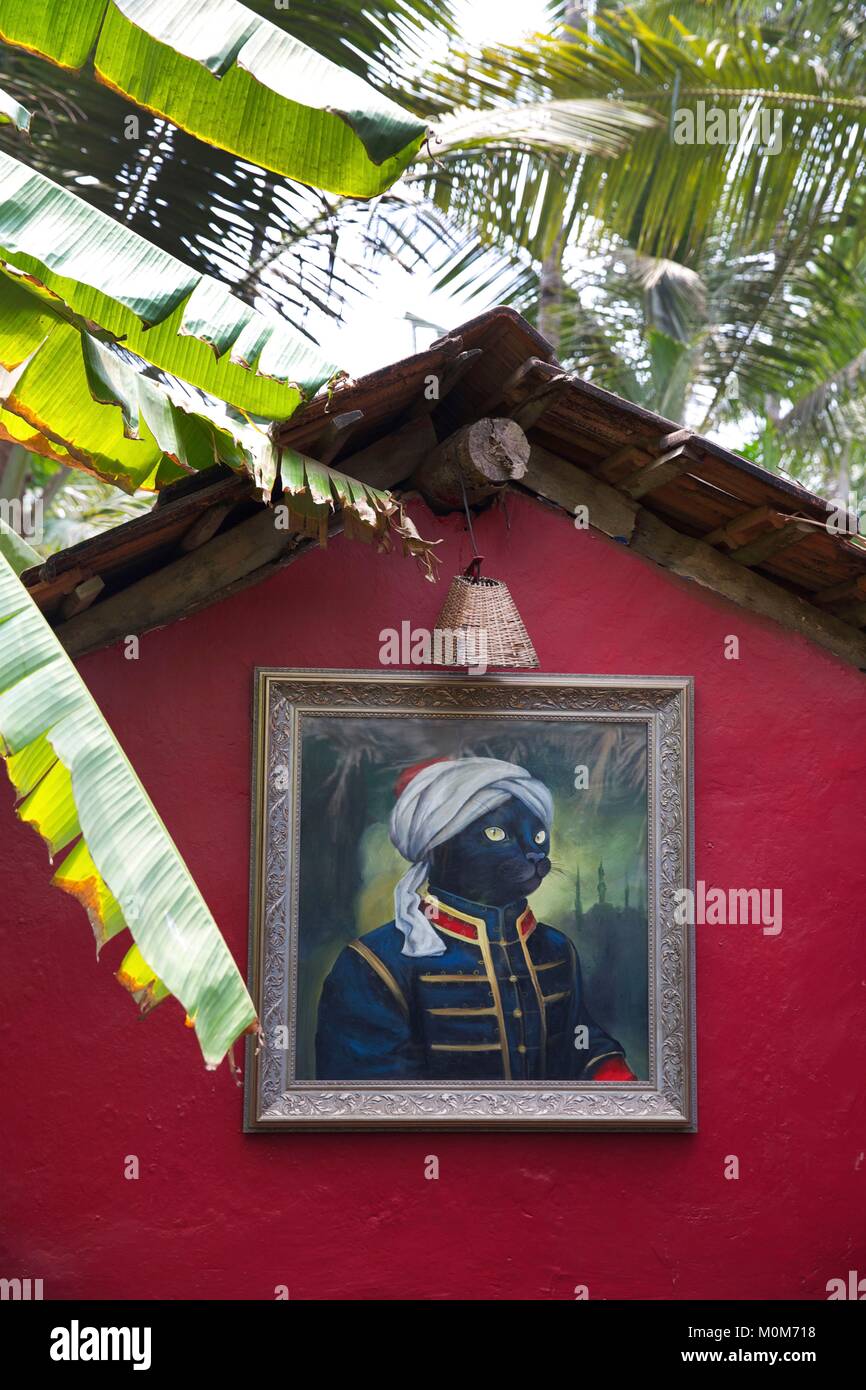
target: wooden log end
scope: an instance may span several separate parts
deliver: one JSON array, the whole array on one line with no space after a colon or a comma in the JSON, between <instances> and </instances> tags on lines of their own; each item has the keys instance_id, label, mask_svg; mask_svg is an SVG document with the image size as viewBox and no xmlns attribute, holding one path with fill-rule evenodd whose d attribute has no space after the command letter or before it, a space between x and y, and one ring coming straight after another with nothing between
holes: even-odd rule
<instances>
[{"instance_id":1,"label":"wooden log end","mask_svg":"<svg viewBox=\"0 0 866 1390\"><path fill-rule=\"evenodd\" d=\"M460 429L441 443L425 458L413 477L413 482L431 506L439 510L461 509L465 501L475 504L494 494L509 482L523 479L529 464L530 446L523 429L513 420L484 418Z\"/></svg>"}]
</instances>

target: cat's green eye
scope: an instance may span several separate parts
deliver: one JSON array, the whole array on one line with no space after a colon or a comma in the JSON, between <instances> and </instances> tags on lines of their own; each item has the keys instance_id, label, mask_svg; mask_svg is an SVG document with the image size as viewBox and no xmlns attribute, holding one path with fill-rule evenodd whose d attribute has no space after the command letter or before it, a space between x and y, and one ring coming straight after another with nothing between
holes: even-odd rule
<instances>
[{"instance_id":1,"label":"cat's green eye","mask_svg":"<svg viewBox=\"0 0 866 1390\"><path fill-rule=\"evenodd\" d=\"M545 841L546 837L546 833L543 829L535 833L534 839L535 843L540 845Z\"/></svg>"},{"instance_id":2,"label":"cat's green eye","mask_svg":"<svg viewBox=\"0 0 866 1390\"><path fill-rule=\"evenodd\" d=\"M506 839L506 833L502 828L495 826L485 827L484 833L489 840L495 842L500 842Z\"/></svg>"}]
</instances>

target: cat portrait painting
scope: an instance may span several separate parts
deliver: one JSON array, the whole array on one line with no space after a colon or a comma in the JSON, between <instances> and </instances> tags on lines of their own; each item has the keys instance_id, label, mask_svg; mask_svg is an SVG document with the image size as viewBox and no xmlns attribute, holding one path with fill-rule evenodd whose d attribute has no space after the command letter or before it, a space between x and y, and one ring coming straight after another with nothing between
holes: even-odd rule
<instances>
[{"instance_id":1,"label":"cat portrait painting","mask_svg":"<svg viewBox=\"0 0 866 1390\"><path fill-rule=\"evenodd\" d=\"M660 968L657 797L662 776L659 710L685 710L681 683L654 703L639 692L637 718L619 699L582 701L568 684L565 710L551 709L532 678L401 677L369 679L360 709L345 679L330 694L305 682L281 687L275 672L269 681L259 749L261 812L254 861L261 874L254 923L265 1048L254 1060L257 1082L256 1112L282 1120L413 1118L423 1096L433 1119L464 1103L510 1111L513 1089L570 1113L629 1118L641 1092L643 1111L665 1110L651 1099L660 1083L660 1029L653 998ZM515 709L516 687L525 691L525 710Z\"/></svg>"},{"instance_id":2,"label":"cat portrait painting","mask_svg":"<svg viewBox=\"0 0 866 1390\"><path fill-rule=\"evenodd\" d=\"M433 759L399 774L389 829L391 841L412 866L395 887L395 919L347 944L324 982L318 1013L316 1075L333 1080L405 1077L436 1079L634 1079L622 1047L588 1013L575 937L537 920L529 902L550 872L553 801L549 788L523 768L496 757L463 756Z\"/></svg>"}]
</instances>

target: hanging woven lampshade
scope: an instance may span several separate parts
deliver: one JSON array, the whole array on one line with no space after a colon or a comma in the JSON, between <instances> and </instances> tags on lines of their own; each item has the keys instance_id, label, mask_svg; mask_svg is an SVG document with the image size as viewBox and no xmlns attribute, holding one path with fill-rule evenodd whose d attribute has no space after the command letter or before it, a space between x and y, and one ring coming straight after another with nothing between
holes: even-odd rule
<instances>
[{"instance_id":1,"label":"hanging woven lampshade","mask_svg":"<svg viewBox=\"0 0 866 1390\"><path fill-rule=\"evenodd\" d=\"M487 667L537 668L540 662L505 582L480 576L480 569L483 557L476 557L464 573L453 578L434 630L434 641L438 665L467 666L466 650L483 651ZM461 633L466 634L466 641L461 652L459 644L447 639Z\"/></svg>"}]
</instances>

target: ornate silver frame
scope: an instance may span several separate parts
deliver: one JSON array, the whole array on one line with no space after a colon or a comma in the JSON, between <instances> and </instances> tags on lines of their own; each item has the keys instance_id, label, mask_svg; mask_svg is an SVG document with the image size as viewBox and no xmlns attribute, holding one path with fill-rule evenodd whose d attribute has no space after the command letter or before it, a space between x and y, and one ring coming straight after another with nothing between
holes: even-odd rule
<instances>
[{"instance_id":1,"label":"ornate silver frame","mask_svg":"<svg viewBox=\"0 0 866 1390\"><path fill-rule=\"evenodd\" d=\"M648 732L650 993L651 1082L545 1082L542 1088L518 1083L329 1083L296 1080L291 1073L292 1049L249 1041L245 1074L245 1128L246 1132L378 1129L631 1129L693 1132L696 1128L694 929L675 920L676 890L693 887L692 679L681 677L606 677L563 675L491 675L482 678L436 672L386 672L256 669L251 872L250 984L266 1040L275 1038L277 1027L290 1024L297 982L297 839L299 831L299 726L305 713L466 714L575 717L585 720L646 722Z\"/></svg>"}]
</instances>

